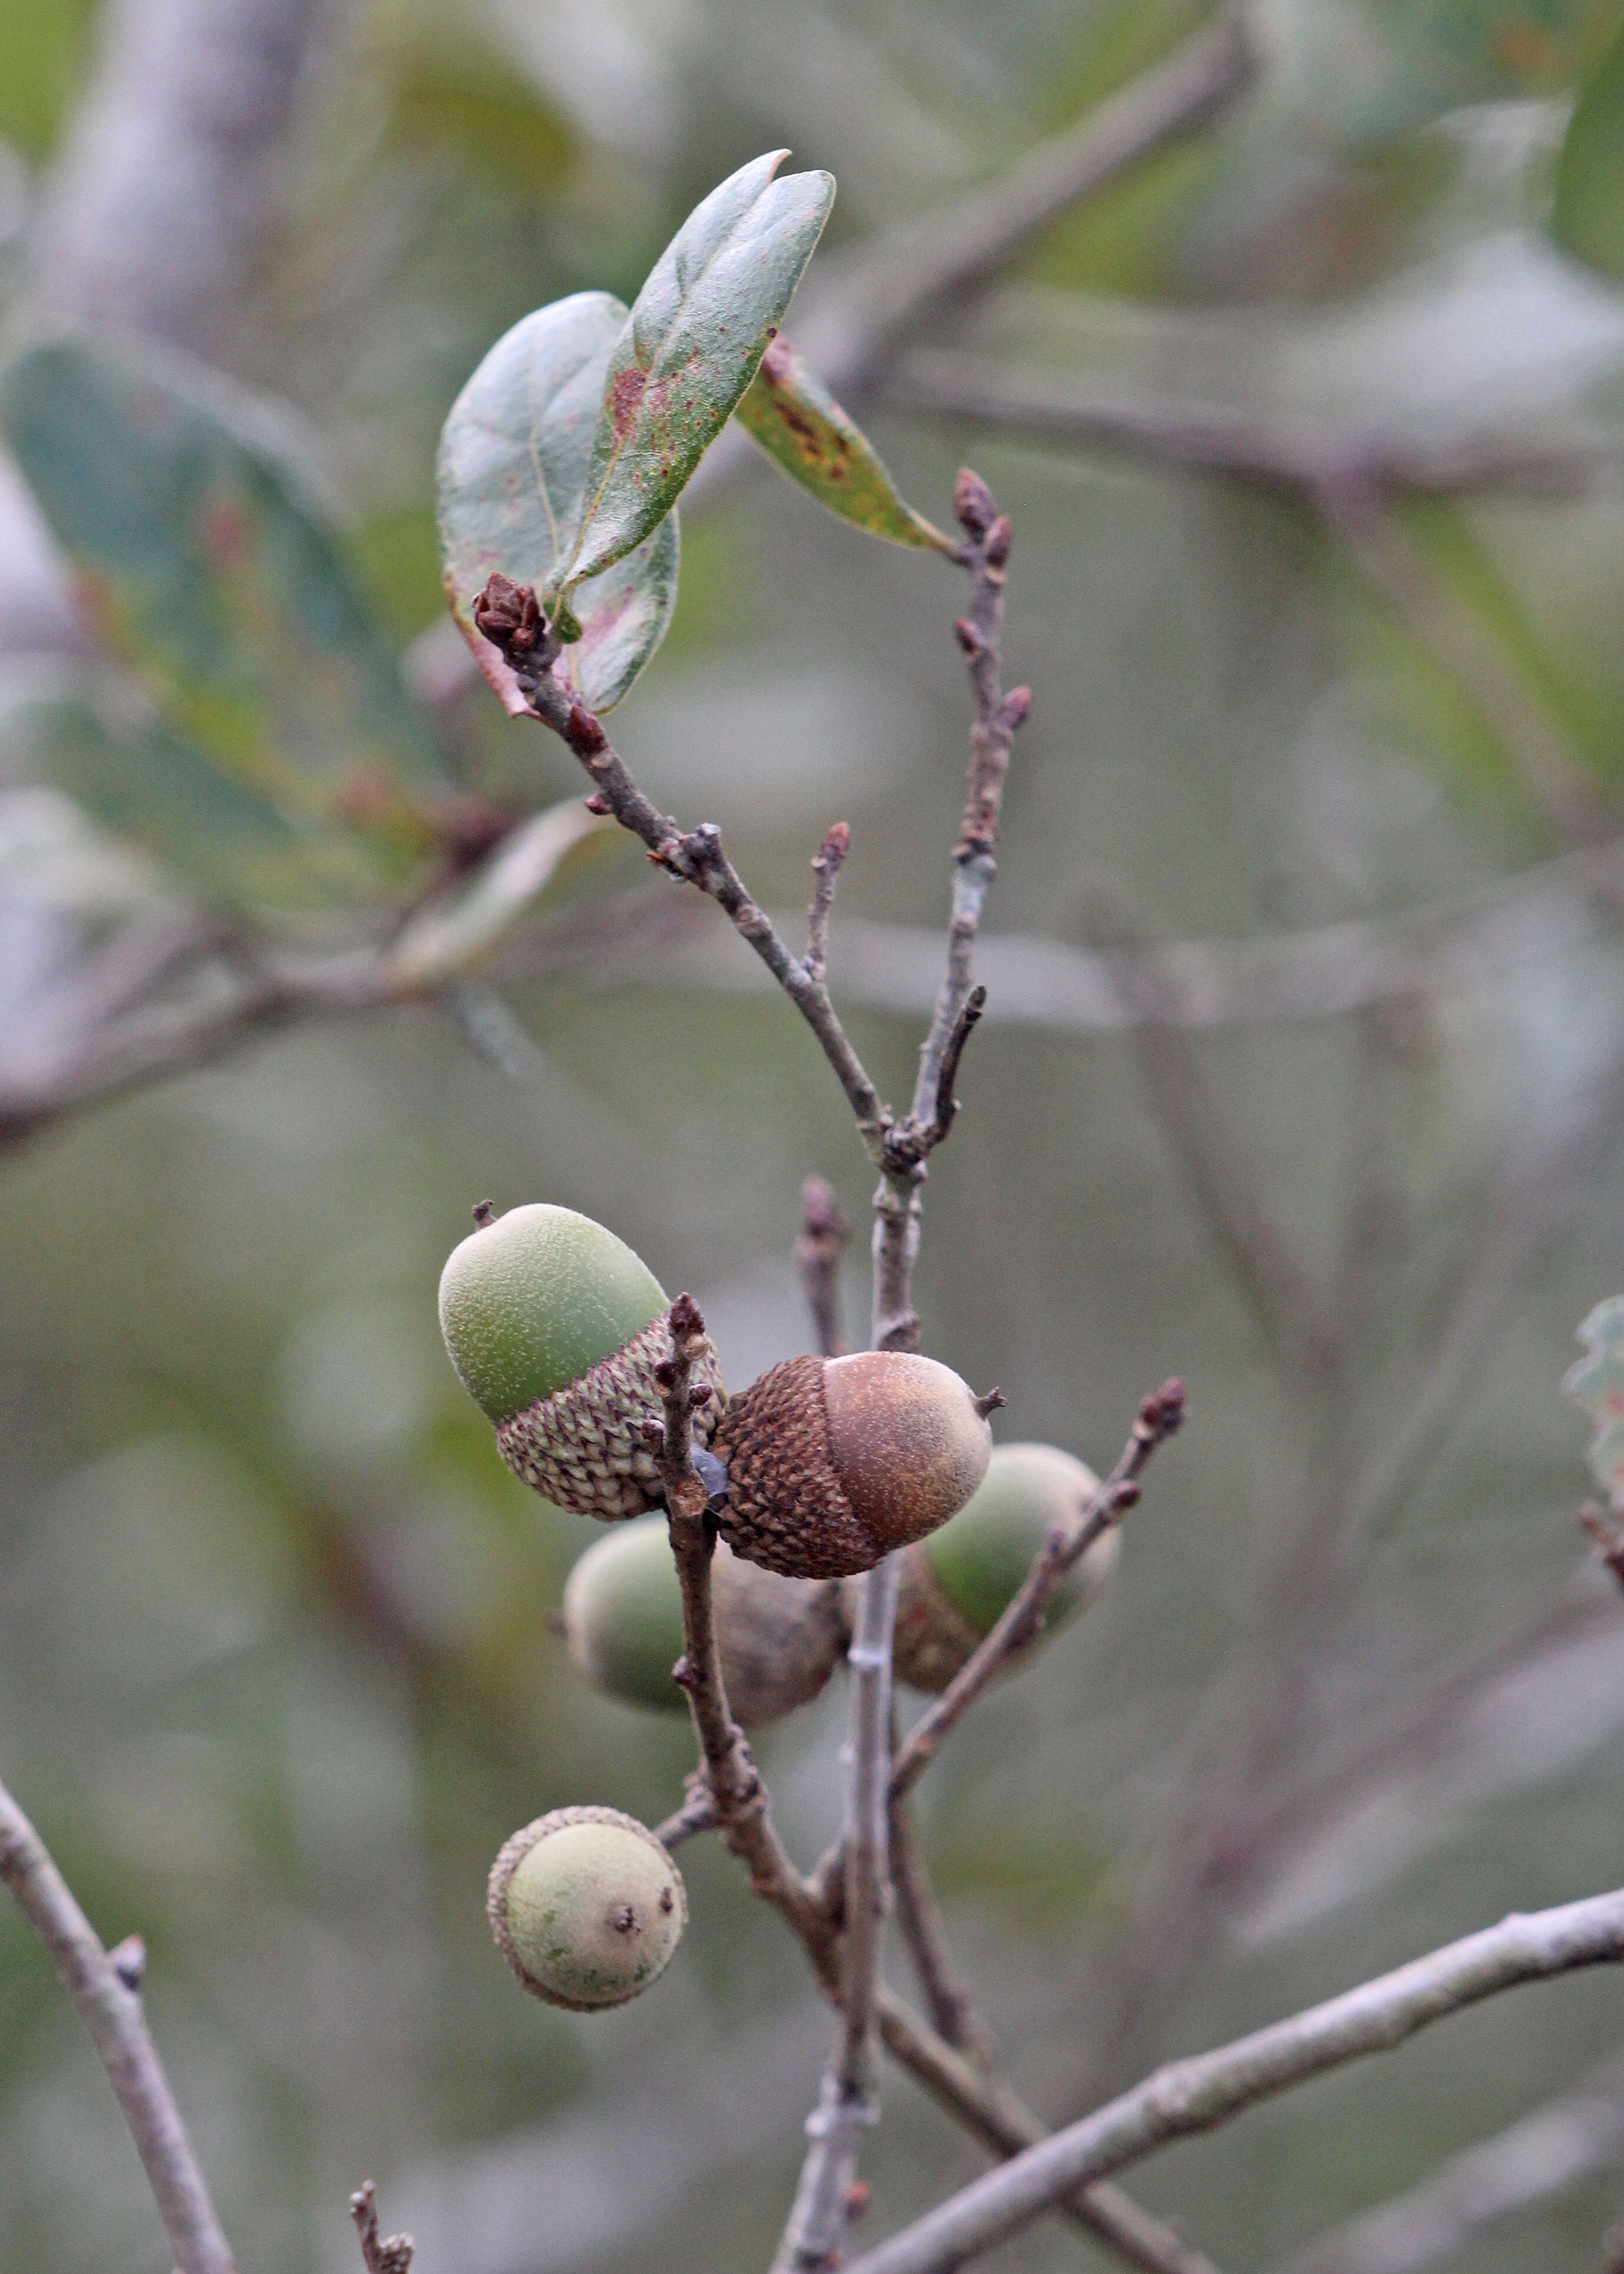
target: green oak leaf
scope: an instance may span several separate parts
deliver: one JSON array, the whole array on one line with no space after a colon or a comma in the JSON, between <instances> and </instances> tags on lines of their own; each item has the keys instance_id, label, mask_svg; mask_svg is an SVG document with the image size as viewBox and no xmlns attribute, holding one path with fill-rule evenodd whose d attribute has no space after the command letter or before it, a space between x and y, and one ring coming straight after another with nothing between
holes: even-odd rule
<instances>
[{"instance_id":1,"label":"green oak leaf","mask_svg":"<svg viewBox=\"0 0 1624 2274\"><path fill-rule=\"evenodd\" d=\"M783 471L834 513L889 542L951 553L952 542L905 502L871 443L788 340L780 335L771 343L734 414L740 422Z\"/></svg>"},{"instance_id":2,"label":"green oak leaf","mask_svg":"<svg viewBox=\"0 0 1624 2274\"><path fill-rule=\"evenodd\" d=\"M1581 88L1558 159L1551 228L1558 245L1614 280L1624 278L1624 35L1622 32Z\"/></svg>"},{"instance_id":3,"label":"green oak leaf","mask_svg":"<svg viewBox=\"0 0 1624 2274\"><path fill-rule=\"evenodd\" d=\"M1605 1300L1590 1312L1576 1331L1589 1355L1566 1374L1562 1384L1565 1395L1590 1416L1596 1426L1586 1453L1593 1477L1615 1508L1624 1503L1624 1296Z\"/></svg>"},{"instance_id":4,"label":"green oak leaf","mask_svg":"<svg viewBox=\"0 0 1624 2274\"><path fill-rule=\"evenodd\" d=\"M139 698L94 689L59 674L54 684L19 682L0 689L0 745L9 766L59 792L113 837L147 854L169 876L213 905L256 916L268 910L289 916L331 913L375 896L381 884L380 850L373 841L353 831L312 818L289 817L217 766L163 724Z\"/></svg>"},{"instance_id":5,"label":"green oak leaf","mask_svg":"<svg viewBox=\"0 0 1624 2274\"><path fill-rule=\"evenodd\" d=\"M823 230L834 198L834 179L821 170L774 178L786 151L753 160L712 192L692 213L649 275L610 357L587 479L584 509L559 588L567 592L643 543L663 520L753 378Z\"/></svg>"},{"instance_id":6,"label":"green oak leaf","mask_svg":"<svg viewBox=\"0 0 1624 2274\"><path fill-rule=\"evenodd\" d=\"M514 716L530 707L503 656L474 627L471 603L493 570L544 592L550 586L575 533L612 352L627 322L625 304L605 292L582 292L522 319L490 350L455 400L441 433L437 478L444 578L453 615L491 685ZM605 712L621 698L659 645L674 609L679 565L679 525L673 511L635 550L575 592L574 607L582 635L555 668L590 710Z\"/></svg>"},{"instance_id":7,"label":"green oak leaf","mask_svg":"<svg viewBox=\"0 0 1624 2274\"><path fill-rule=\"evenodd\" d=\"M0 424L73 569L81 606L108 645L126 662L169 728L224 775L300 826L341 824L374 840L394 880L406 877L433 845L432 806L445 792L432 738L371 618L312 487L297 470L275 410L202 368L146 346L70 339L32 349L11 366L0 385Z\"/></svg>"}]
</instances>

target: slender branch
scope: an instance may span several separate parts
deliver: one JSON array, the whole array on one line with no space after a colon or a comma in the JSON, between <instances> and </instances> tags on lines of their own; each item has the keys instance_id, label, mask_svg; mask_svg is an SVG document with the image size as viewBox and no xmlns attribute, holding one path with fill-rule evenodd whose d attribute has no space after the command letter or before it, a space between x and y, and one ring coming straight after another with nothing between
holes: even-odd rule
<instances>
[{"instance_id":1,"label":"slender branch","mask_svg":"<svg viewBox=\"0 0 1624 2274\"><path fill-rule=\"evenodd\" d=\"M34 1827L4 1786L0 1785L0 1876L48 1953L95 2044L143 2165L180 2274L235 2274L233 2255L219 2223L168 2081L146 2026L139 1995L126 1977L140 1978L129 1944L109 1957Z\"/></svg>"},{"instance_id":2,"label":"slender branch","mask_svg":"<svg viewBox=\"0 0 1624 2274\"><path fill-rule=\"evenodd\" d=\"M1004 2081L986 2076L921 2022L901 2001L882 1987L878 2012L881 2036L887 2051L912 2074L939 2105L1000 2158L1009 2158L1048 2136L1047 2128ZM1109 2182L1101 2182L1056 2202L1056 2208L1145 2274L1217 2274L1211 2262L1183 2236Z\"/></svg>"},{"instance_id":3,"label":"slender branch","mask_svg":"<svg viewBox=\"0 0 1624 2274\"><path fill-rule=\"evenodd\" d=\"M835 823L827 832L818 854L810 864L816 875L815 896L808 914L808 943L802 966L815 981L822 982L824 976L830 920L835 897L838 873L850 848L850 832L846 823Z\"/></svg>"},{"instance_id":4,"label":"slender branch","mask_svg":"<svg viewBox=\"0 0 1624 2274\"><path fill-rule=\"evenodd\" d=\"M1624 1962L1624 1890L1533 1914L1515 1915L1335 1998L1218 2050L1168 2064L1139 2085L968 2187L891 2240L849 2262L846 2274L950 2274L1079 2186L1110 2175L1172 2141L1217 2127L1259 2101L1357 2058L1393 2048L1437 2020L1519 1984L1590 1966Z\"/></svg>"},{"instance_id":5,"label":"slender branch","mask_svg":"<svg viewBox=\"0 0 1624 2274\"><path fill-rule=\"evenodd\" d=\"M782 1913L801 1936L825 1983L832 1964L832 1929L794 1866L772 1822L769 1795L728 1704L715 1629L710 1576L716 1536L707 1517L707 1493L692 1459L692 1411L710 1394L706 1385L690 1383L692 1364L705 1346L703 1319L690 1297L683 1293L671 1306L672 1356L656 1369L665 1406L664 1421L650 1417L643 1425L644 1439L653 1451L665 1488L672 1544L682 1595L686 1649L673 1675L687 1694L701 1754L703 1785L725 1845L750 1869L752 1889ZM692 1791L680 1817L690 1830L699 1830L700 1796Z\"/></svg>"},{"instance_id":6,"label":"slender branch","mask_svg":"<svg viewBox=\"0 0 1624 2274\"><path fill-rule=\"evenodd\" d=\"M890 1901L887 1810L892 1630L901 1567L893 1555L864 1577L848 1658L852 1689L838 2037L823 2074L818 2105L806 2121L809 2142L792 2210L773 2263L771 2274L826 2274L840 2262L863 2135L880 2114L875 2090L873 2038L880 1948Z\"/></svg>"},{"instance_id":7,"label":"slender branch","mask_svg":"<svg viewBox=\"0 0 1624 2274\"><path fill-rule=\"evenodd\" d=\"M513 669L535 717L553 730L578 758L595 785L589 809L608 814L643 842L656 865L714 899L807 1020L841 1083L866 1143L876 1157L886 1124L878 1096L844 1031L821 975L792 954L770 919L752 900L723 850L719 830L707 823L685 834L672 817L660 812L641 791L595 715L574 700L552 671L560 650L556 634L541 614L534 591L494 573L474 603L474 619L482 635L499 649ZM829 839L819 859L828 859Z\"/></svg>"},{"instance_id":8,"label":"slender branch","mask_svg":"<svg viewBox=\"0 0 1624 2274\"><path fill-rule=\"evenodd\" d=\"M1190 131L1243 93L1253 78L1257 62L1241 7L1226 6L1182 45L1023 157L1003 178L917 220L903 223L842 260L832 256L815 269L797 305L796 341L837 392L858 395L898 342L946 298L967 293L989 279L1023 243L1051 220L1174 137ZM709 475L708 487L726 478L723 463Z\"/></svg>"},{"instance_id":9,"label":"slender branch","mask_svg":"<svg viewBox=\"0 0 1624 2274\"><path fill-rule=\"evenodd\" d=\"M906 410L986 421L1001 430L1083 445L1101 445L1205 472L1282 485L1295 491L1360 488L1372 494L1500 490L1543 497L1580 495L1598 479L1624 471L1624 456L1616 440L1596 429L1553 437L1492 431L1437 440L1390 430L1340 427L1273 408L1262 410L1192 397L1132 392L971 350L913 350L885 376L885 400Z\"/></svg>"},{"instance_id":10,"label":"slender branch","mask_svg":"<svg viewBox=\"0 0 1624 2274\"><path fill-rule=\"evenodd\" d=\"M968 662L973 708L966 803L956 845L945 965L921 1050L912 1108L906 1119L885 1131L881 1155L882 1180L875 1197L873 1340L876 1349L917 1349L921 1325L912 1300L912 1276L919 1248L921 1192L930 1153L949 1133L957 1109L952 1091L965 1042L985 1006L985 991L973 987L973 960L986 896L994 876L1003 794L1013 736L1030 709L1029 689L1003 692L1000 648L1004 585L1013 532L985 483L966 468L956 483L954 506L966 538L959 554L973 580L970 607L953 629Z\"/></svg>"},{"instance_id":11,"label":"slender branch","mask_svg":"<svg viewBox=\"0 0 1624 2274\"><path fill-rule=\"evenodd\" d=\"M350 2214L357 2229L366 2274L409 2274L415 2254L413 2237L405 2233L380 2237L373 2181L368 2180L350 2198Z\"/></svg>"},{"instance_id":12,"label":"slender branch","mask_svg":"<svg viewBox=\"0 0 1624 2274\"><path fill-rule=\"evenodd\" d=\"M959 1976L947 1947L944 1928L930 1883L907 1796L895 1796L890 1802L889 1834L891 1866L898 1924L934 2025L949 2046L969 2055L976 2068L990 2074L997 2058L992 2036L976 2011L969 1987ZM892 1751L897 1751L897 1729L893 1714Z\"/></svg>"},{"instance_id":13,"label":"slender branch","mask_svg":"<svg viewBox=\"0 0 1624 2274\"><path fill-rule=\"evenodd\" d=\"M839 1282L840 1262L851 1230L832 1188L821 1178L808 1177L801 1189L801 1228L793 1250L796 1269L813 1323L818 1352L824 1357L838 1356L846 1347L841 1331Z\"/></svg>"},{"instance_id":14,"label":"slender branch","mask_svg":"<svg viewBox=\"0 0 1624 2274\"><path fill-rule=\"evenodd\" d=\"M1584 2082L1500 2132L1450 2158L1417 2186L1320 2238L1281 2267L1277 2274L1407 2274L1453 2255L1485 2227L1618 2163L1624 2152L1624 2065L1615 2059L1596 2070Z\"/></svg>"},{"instance_id":15,"label":"slender branch","mask_svg":"<svg viewBox=\"0 0 1624 2274\"><path fill-rule=\"evenodd\" d=\"M1478 613L1437 574L1407 530L1371 488L1354 483L1323 486L1316 497L1322 514L1409 634L1420 641L1457 685L1510 757L1525 787L1571 843L1595 840L1606 832L1609 818L1598 783L1575 754L1556 719Z\"/></svg>"},{"instance_id":16,"label":"slender branch","mask_svg":"<svg viewBox=\"0 0 1624 2274\"><path fill-rule=\"evenodd\" d=\"M1072 1525L1055 1525L1013 1600L965 1665L910 1732L892 1766L891 1790L895 1798L908 1793L949 1734L992 1680L1040 1630L1045 1604L1055 1585L1102 1534L1118 1523L1140 1496L1139 1476L1154 1449L1180 1427L1185 1413L1184 1389L1176 1379L1145 1398L1118 1462Z\"/></svg>"}]
</instances>

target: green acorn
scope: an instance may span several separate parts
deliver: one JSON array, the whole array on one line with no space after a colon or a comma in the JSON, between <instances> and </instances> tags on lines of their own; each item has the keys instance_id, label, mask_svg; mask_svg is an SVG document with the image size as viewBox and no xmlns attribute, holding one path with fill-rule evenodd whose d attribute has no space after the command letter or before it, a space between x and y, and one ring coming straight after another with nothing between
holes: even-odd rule
<instances>
[{"instance_id":1,"label":"green acorn","mask_svg":"<svg viewBox=\"0 0 1624 2274\"><path fill-rule=\"evenodd\" d=\"M738 1555L771 1570L793 1577L827 1577L858 1573L947 1522L968 1500L986 1473L992 1444L986 1415L1001 1398L977 1399L957 1373L938 1362L911 1352L865 1352L833 1359L801 1357L771 1368L731 1404L717 1431L715 1449L728 1469L726 1501L716 1511L718 1528Z\"/></svg>"},{"instance_id":2,"label":"green acorn","mask_svg":"<svg viewBox=\"0 0 1624 2274\"><path fill-rule=\"evenodd\" d=\"M665 1848L643 1825L614 1809L590 1806L559 1809L516 1832L501 1849L490 1876L487 1911L494 1939L505 1959L528 1991L551 2004L583 2012L622 2005L650 1985L673 1957L687 1922L686 1894L680 1872Z\"/></svg>"},{"instance_id":3,"label":"green acorn","mask_svg":"<svg viewBox=\"0 0 1624 2274\"><path fill-rule=\"evenodd\" d=\"M516 1475L560 1507L611 1520L660 1506L661 1488L653 1457L638 1434L641 1421L662 1409L653 1368L670 1356L669 1303L658 1281L629 1247L603 1226L569 1209L542 1203L521 1206L497 1218L484 1202L476 1210L477 1229L448 1257L440 1284L440 1319L448 1352L462 1382L495 1425L501 1456ZM707 1443L727 1402L710 1344L694 1364L693 1379L711 1388L711 1398L693 1413L694 1434Z\"/></svg>"},{"instance_id":4,"label":"green acorn","mask_svg":"<svg viewBox=\"0 0 1624 2274\"><path fill-rule=\"evenodd\" d=\"M673 1679L673 1668L685 1648L680 1590L664 1516L655 1515L620 1527L586 1549L571 1570L563 1598L564 1630L571 1656L590 1682L611 1696L656 1709L686 1711L685 1695ZM846 1637L838 1582L790 1579L745 1562L718 1540L711 1567L712 1600L724 1681L734 1715L748 1727L764 1725L809 1702L822 1691L844 1649Z\"/></svg>"},{"instance_id":5,"label":"green acorn","mask_svg":"<svg viewBox=\"0 0 1624 2274\"><path fill-rule=\"evenodd\" d=\"M1054 1525L1075 1525L1099 1489L1099 1480L1084 1463L1056 1447L1036 1443L1015 1443L995 1448L984 1480L963 1509L929 1538L910 1547L903 1560L892 1661L898 1678L931 1693L944 1690L1011 1601ZM1027 1648L1089 1606L1100 1595L1116 1566L1120 1539L1114 1526L1103 1533L1061 1579L1047 1600L1044 1626Z\"/></svg>"}]
</instances>

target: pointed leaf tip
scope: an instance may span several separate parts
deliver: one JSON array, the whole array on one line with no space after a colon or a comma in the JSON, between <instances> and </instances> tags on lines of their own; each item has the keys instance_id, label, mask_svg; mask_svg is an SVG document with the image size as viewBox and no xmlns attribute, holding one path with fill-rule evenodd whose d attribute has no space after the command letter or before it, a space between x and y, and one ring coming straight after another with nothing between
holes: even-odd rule
<instances>
[{"instance_id":1,"label":"pointed leaf tip","mask_svg":"<svg viewBox=\"0 0 1624 2274\"><path fill-rule=\"evenodd\" d=\"M560 584L566 591L624 557L658 528L752 380L824 227L836 192L832 177L818 170L778 177L785 151L758 157L717 187L691 214L649 275L608 360L580 529Z\"/></svg>"}]
</instances>

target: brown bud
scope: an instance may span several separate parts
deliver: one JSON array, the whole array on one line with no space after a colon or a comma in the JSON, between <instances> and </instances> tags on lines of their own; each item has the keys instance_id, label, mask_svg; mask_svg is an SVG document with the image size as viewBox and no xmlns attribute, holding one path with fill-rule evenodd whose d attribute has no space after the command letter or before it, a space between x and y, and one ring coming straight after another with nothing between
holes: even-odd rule
<instances>
[{"instance_id":1,"label":"brown bud","mask_svg":"<svg viewBox=\"0 0 1624 2274\"><path fill-rule=\"evenodd\" d=\"M955 514L961 525L973 538L979 538L985 533L996 516L996 506L990 489L982 478L967 467L959 471L955 485L953 502Z\"/></svg>"},{"instance_id":2,"label":"brown bud","mask_svg":"<svg viewBox=\"0 0 1624 2274\"><path fill-rule=\"evenodd\" d=\"M1011 733L1017 731L1024 723L1030 712L1032 695L1029 686L1022 685L1011 690L1004 696L1001 706L1001 718L1005 729Z\"/></svg>"},{"instance_id":3,"label":"brown bud","mask_svg":"<svg viewBox=\"0 0 1624 2274\"><path fill-rule=\"evenodd\" d=\"M732 1404L716 1432L715 1449L728 1465L728 1487L717 1524L737 1554L767 1569L794 1577L823 1577L858 1573L945 1522L970 1498L986 1472L991 1450L990 1433L966 1384L948 1367L914 1352L867 1352L831 1359L807 1356L773 1367Z\"/></svg>"},{"instance_id":4,"label":"brown bud","mask_svg":"<svg viewBox=\"0 0 1624 2274\"><path fill-rule=\"evenodd\" d=\"M527 654L540 645L547 626L533 588L517 584L496 571L471 605L475 625L484 636L508 654Z\"/></svg>"},{"instance_id":5,"label":"brown bud","mask_svg":"<svg viewBox=\"0 0 1624 2274\"><path fill-rule=\"evenodd\" d=\"M999 571L1006 565L1012 542L1012 524L1007 516L998 516L988 529L983 541L982 553L983 561L989 570Z\"/></svg>"},{"instance_id":6,"label":"brown bud","mask_svg":"<svg viewBox=\"0 0 1624 2274\"><path fill-rule=\"evenodd\" d=\"M581 757L587 758L601 754L607 747L607 737L598 719L584 705L577 703L571 705L567 722L567 736L572 749Z\"/></svg>"}]
</instances>

